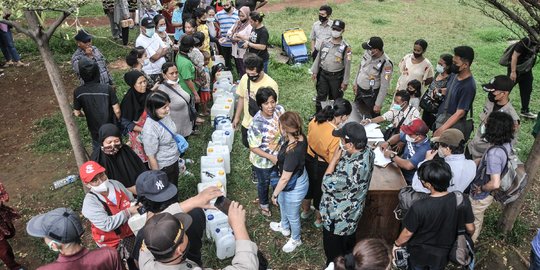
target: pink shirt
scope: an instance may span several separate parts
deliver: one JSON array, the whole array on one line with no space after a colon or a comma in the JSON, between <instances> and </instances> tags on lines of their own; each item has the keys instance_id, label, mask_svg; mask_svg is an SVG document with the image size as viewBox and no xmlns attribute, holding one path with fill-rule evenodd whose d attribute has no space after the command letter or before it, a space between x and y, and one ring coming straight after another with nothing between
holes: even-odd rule
<instances>
[{"instance_id":1,"label":"pink shirt","mask_svg":"<svg viewBox=\"0 0 540 270\"><path fill-rule=\"evenodd\" d=\"M65 270L82 269L105 270L122 270L120 259L116 250L109 247L104 247L89 251L87 248L82 248L82 250L75 254L70 256L64 256L60 254L58 258L55 262L39 267L38 270Z\"/></svg>"}]
</instances>

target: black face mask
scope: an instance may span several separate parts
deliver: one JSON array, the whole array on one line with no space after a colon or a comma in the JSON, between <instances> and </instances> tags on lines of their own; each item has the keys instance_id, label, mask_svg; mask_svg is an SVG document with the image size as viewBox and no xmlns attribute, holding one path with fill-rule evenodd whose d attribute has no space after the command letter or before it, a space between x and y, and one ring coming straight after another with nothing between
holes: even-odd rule
<instances>
[{"instance_id":1,"label":"black face mask","mask_svg":"<svg viewBox=\"0 0 540 270\"><path fill-rule=\"evenodd\" d=\"M256 74L258 75L248 75L248 78L253 82L257 81L260 77L260 74Z\"/></svg>"},{"instance_id":2,"label":"black face mask","mask_svg":"<svg viewBox=\"0 0 540 270\"><path fill-rule=\"evenodd\" d=\"M207 22L207 20L201 20L201 24L206 24Z\"/></svg>"},{"instance_id":3,"label":"black face mask","mask_svg":"<svg viewBox=\"0 0 540 270\"><path fill-rule=\"evenodd\" d=\"M224 9L227 13L231 11L232 7L227 7L229 8L224 8Z\"/></svg>"},{"instance_id":4,"label":"black face mask","mask_svg":"<svg viewBox=\"0 0 540 270\"><path fill-rule=\"evenodd\" d=\"M418 58L422 57L423 54L421 54L413 53L414 58Z\"/></svg>"},{"instance_id":5,"label":"black face mask","mask_svg":"<svg viewBox=\"0 0 540 270\"><path fill-rule=\"evenodd\" d=\"M240 20L242 23L244 23L248 20L246 19Z\"/></svg>"},{"instance_id":6,"label":"black face mask","mask_svg":"<svg viewBox=\"0 0 540 270\"><path fill-rule=\"evenodd\" d=\"M328 19L328 17L324 17L320 15L319 16L319 21L323 23L327 21Z\"/></svg>"},{"instance_id":7,"label":"black face mask","mask_svg":"<svg viewBox=\"0 0 540 270\"><path fill-rule=\"evenodd\" d=\"M450 72L456 74L458 74L460 71L460 66L455 65L457 64L452 64L450 67Z\"/></svg>"},{"instance_id":8,"label":"black face mask","mask_svg":"<svg viewBox=\"0 0 540 270\"><path fill-rule=\"evenodd\" d=\"M496 95L492 92L489 92L488 95L488 100L491 102L496 102L495 97L496 99Z\"/></svg>"}]
</instances>

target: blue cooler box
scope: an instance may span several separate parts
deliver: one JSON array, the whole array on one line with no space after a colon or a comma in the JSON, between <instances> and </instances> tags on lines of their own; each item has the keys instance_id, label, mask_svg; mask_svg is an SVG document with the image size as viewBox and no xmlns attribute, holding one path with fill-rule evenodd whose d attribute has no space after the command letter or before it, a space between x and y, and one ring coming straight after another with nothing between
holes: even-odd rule
<instances>
[{"instance_id":1,"label":"blue cooler box","mask_svg":"<svg viewBox=\"0 0 540 270\"><path fill-rule=\"evenodd\" d=\"M282 36L282 46L283 50L289 58L289 64L302 63L306 63L308 60L308 53L307 48L305 44L307 40L306 36L303 30L299 28L292 28L294 29L289 29L284 32Z\"/></svg>"}]
</instances>

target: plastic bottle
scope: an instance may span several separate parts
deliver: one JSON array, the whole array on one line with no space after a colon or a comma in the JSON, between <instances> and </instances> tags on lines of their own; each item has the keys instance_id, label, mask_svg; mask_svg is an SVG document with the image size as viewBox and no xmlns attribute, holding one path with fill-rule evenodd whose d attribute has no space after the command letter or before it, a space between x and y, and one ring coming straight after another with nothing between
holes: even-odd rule
<instances>
[{"instance_id":1,"label":"plastic bottle","mask_svg":"<svg viewBox=\"0 0 540 270\"><path fill-rule=\"evenodd\" d=\"M235 238L232 229L228 228L217 228L214 234L216 246L216 254L218 258L222 260L228 258L235 256Z\"/></svg>"},{"instance_id":2,"label":"plastic bottle","mask_svg":"<svg viewBox=\"0 0 540 270\"><path fill-rule=\"evenodd\" d=\"M62 179L60 179L54 182L53 183L51 187L50 186L51 190L55 190L67 185L75 182L76 180L77 182L78 176L76 175L70 175Z\"/></svg>"},{"instance_id":3,"label":"plastic bottle","mask_svg":"<svg viewBox=\"0 0 540 270\"><path fill-rule=\"evenodd\" d=\"M198 183L197 186L198 193L200 193L205 189L209 187L214 186L218 187L223 193L223 196L226 196L226 183L219 181L215 180L217 181L211 181L202 183ZM209 202L213 205L216 199L214 199Z\"/></svg>"},{"instance_id":4,"label":"plastic bottle","mask_svg":"<svg viewBox=\"0 0 540 270\"><path fill-rule=\"evenodd\" d=\"M206 225L207 225L206 229L206 233L208 238L212 238L213 237L213 233L216 229L217 228L225 228L230 226L228 222L228 218L225 214L218 210L205 210L206 219L207 219Z\"/></svg>"}]
</instances>

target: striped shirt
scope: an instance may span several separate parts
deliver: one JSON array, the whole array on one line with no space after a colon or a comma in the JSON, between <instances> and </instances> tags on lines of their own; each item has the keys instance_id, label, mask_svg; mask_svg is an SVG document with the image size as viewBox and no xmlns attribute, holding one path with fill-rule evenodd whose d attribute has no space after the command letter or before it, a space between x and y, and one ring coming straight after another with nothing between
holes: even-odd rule
<instances>
[{"instance_id":1,"label":"striped shirt","mask_svg":"<svg viewBox=\"0 0 540 270\"><path fill-rule=\"evenodd\" d=\"M226 33L228 32L230 28L232 28L235 23L235 22L239 20L238 11L239 10L234 10L232 14L228 14L225 10L222 10L218 12L215 16L220 26L221 32L222 33ZM232 44L228 39L227 42L222 43L221 45L225 47L232 47Z\"/></svg>"}]
</instances>

